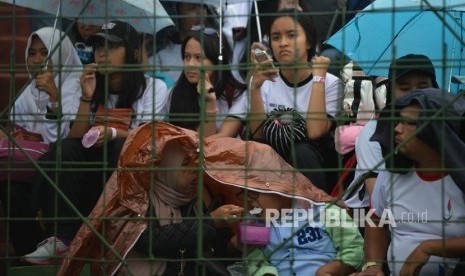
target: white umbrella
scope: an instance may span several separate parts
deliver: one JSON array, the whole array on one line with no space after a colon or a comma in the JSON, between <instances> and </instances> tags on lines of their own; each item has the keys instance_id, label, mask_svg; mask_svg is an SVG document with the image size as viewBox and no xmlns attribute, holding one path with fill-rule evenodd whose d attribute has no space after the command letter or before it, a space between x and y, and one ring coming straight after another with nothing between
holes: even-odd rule
<instances>
[{"instance_id":1,"label":"white umbrella","mask_svg":"<svg viewBox=\"0 0 465 276\"><path fill-rule=\"evenodd\" d=\"M115 19L127 22L140 32L152 34L168 26L175 25L158 0L108 0L104 1L98 0L0 0L2 2L33 9L58 16L72 19L77 18L80 22L89 24L100 25L104 23Z\"/></svg>"}]
</instances>

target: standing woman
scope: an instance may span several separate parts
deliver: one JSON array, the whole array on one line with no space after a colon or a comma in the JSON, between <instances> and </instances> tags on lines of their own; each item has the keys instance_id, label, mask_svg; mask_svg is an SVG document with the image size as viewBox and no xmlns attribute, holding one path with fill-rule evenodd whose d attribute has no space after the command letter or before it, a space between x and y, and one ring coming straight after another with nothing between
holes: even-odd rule
<instances>
[{"instance_id":1,"label":"standing woman","mask_svg":"<svg viewBox=\"0 0 465 276\"><path fill-rule=\"evenodd\" d=\"M113 21L102 26L100 31L90 38L90 43L93 48L95 62L86 68L80 79L82 91L78 113L74 122L68 139L63 140L59 149L53 148L54 152L60 151L62 168L61 173L49 175L51 179L56 179L59 188L85 217L94 206L103 189L103 185L114 169L123 144L130 130L143 123L162 118L166 111L167 86L160 80L156 80L145 76L139 65L141 61L141 56L139 36L135 29L127 23L119 21ZM69 243L82 223L80 219L57 220L55 230L48 232L52 237L39 244L36 251L27 255L22 259L33 264L46 264L55 263L58 257L66 255ZM99 107L104 107L106 116L111 115L111 108L129 108L133 110L128 130L93 125L94 117ZM51 212L55 207L48 207L48 215L59 217L76 217L76 213L58 196L55 212ZM95 144L89 148L85 148L82 143L82 137L91 129L99 132L98 138ZM48 195L41 198L43 206L54 202L54 191L50 191ZM134 66L128 69L128 65Z\"/></svg>"},{"instance_id":2,"label":"standing woman","mask_svg":"<svg viewBox=\"0 0 465 276\"><path fill-rule=\"evenodd\" d=\"M198 130L200 123L202 93L205 93L205 109L206 119L204 127L204 136L227 137L236 137L241 132L247 112L247 98L245 91L246 87L232 76L229 66L230 51L225 39L222 47L222 60L220 60L220 54L219 33L215 29L196 26L192 28L192 33L183 42L181 50L183 58L184 70L171 92L169 104L169 117L172 124L193 130ZM213 65L220 68L214 69Z\"/></svg>"},{"instance_id":3,"label":"standing woman","mask_svg":"<svg viewBox=\"0 0 465 276\"><path fill-rule=\"evenodd\" d=\"M297 168L318 187L328 192L331 188L326 185L332 181L326 177L321 168L337 168L337 157L331 135L335 123L330 119L335 117L341 98L341 82L337 77L326 72L330 63L328 58L316 55L316 48L318 44L317 35L311 17L307 16L296 10L288 9L280 12L271 21L269 33L272 52L280 67L279 71L273 68L271 59L258 63L252 52L252 61L255 65L250 85L251 105L249 118L251 131L256 139L264 139L276 149L278 148L283 139L273 139L273 134L265 136L263 129L264 122L271 113L273 117L267 121L277 125L275 130L286 123L279 120L279 115L292 108L297 111L291 114L294 119L301 114L303 137L296 143L294 148L290 147L280 153L286 160ZM291 138L297 135L298 130L291 130ZM288 144L294 143L289 140Z\"/></svg>"}]
</instances>

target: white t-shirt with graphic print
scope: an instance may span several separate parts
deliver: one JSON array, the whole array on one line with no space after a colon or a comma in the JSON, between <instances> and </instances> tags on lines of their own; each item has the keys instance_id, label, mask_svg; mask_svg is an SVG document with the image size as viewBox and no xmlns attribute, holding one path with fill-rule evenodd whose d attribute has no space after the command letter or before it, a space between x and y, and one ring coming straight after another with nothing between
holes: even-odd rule
<instances>
[{"instance_id":1,"label":"white t-shirt with graphic print","mask_svg":"<svg viewBox=\"0 0 465 276\"><path fill-rule=\"evenodd\" d=\"M287 82L280 73L275 79L275 82L269 81L264 82L261 88L261 92L266 113L268 114L277 108L295 108L305 119L312 92L313 83L314 83L312 76L294 86L294 84ZM329 73L326 74L325 90L326 112L333 117L335 117L341 105L342 97L342 85L340 79Z\"/></svg>"}]
</instances>

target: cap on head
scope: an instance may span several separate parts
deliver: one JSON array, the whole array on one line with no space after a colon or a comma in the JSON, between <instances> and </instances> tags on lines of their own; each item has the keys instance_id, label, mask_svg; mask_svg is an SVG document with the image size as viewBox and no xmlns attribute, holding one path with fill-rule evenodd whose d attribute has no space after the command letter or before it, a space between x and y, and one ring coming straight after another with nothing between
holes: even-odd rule
<instances>
[{"instance_id":1,"label":"cap on head","mask_svg":"<svg viewBox=\"0 0 465 276\"><path fill-rule=\"evenodd\" d=\"M107 23L103 24L98 32L89 38L88 43L92 45L99 39L103 38L113 42L124 42L136 49L138 48L140 44L138 32L129 24L125 22L115 20Z\"/></svg>"},{"instance_id":2,"label":"cap on head","mask_svg":"<svg viewBox=\"0 0 465 276\"><path fill-rule=\"evenodd\" d=\"M389 69L389 74L388 78L392 80L393 76L397 80L403 76L411 72L416 71L422 72L431 76L432 80L433 87L438 88L438 85L436 81L436 77L435 70L434 66L431 61L428 57L424 55L412 54L408 54L397 59L392 63Z\"/></svg>"}]
</instances>

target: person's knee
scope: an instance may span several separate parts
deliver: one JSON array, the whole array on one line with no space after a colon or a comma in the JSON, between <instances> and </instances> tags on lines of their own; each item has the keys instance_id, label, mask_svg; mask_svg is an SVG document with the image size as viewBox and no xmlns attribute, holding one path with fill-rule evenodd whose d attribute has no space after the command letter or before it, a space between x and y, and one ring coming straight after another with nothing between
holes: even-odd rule
<instances>
[{"instance_id":1,"label":"person's knee","mask_svg":"<svg viewBox=\"0 0 465 276\"><path fill-rule=\"evenodd\" d=\"M295 161L297 167L302 166L309 168L318 168L322 167L322 163L323 163L320 155L316 149L308 143L299 143L295 145L295 157L296 163Z\"/></svg>"},{"instance_id":2,"label":"person's knee","mask_svg":"<svg viewBox=\"0 0 465 276\"><path fill-rule=\"evenodd\" d=\"M61 159L65 161L71 161L76 160L76 156L80 156L82 153L83 147L80 139L65 138L59 142L54 143L53 147L52 149L53 153L58 153L56 152L60 151Z\"/></svg>"},{"instance_id":3,"label":"person's knee","mask_svg":"<svg viewBox=\"0 0 465 276\"><path fill-rule=\"evenodd\" d=\"M313 147L310 143L300 143L295 146L295 157L293 165L317 187L323 190L327 191L326 179L325 174L323 168L323 160L317 149Z\"/></svg>"},{"instance_id":4,"label":"person's knee","mask_svg":"<svg viewBox=\"0 0 465 276\"><path fill-rule=\"evenodd\" d=\"M108 163L110 168L116 168L118 161L120 155L123 147L125 143L126 139L127 138L119 138L121 139L116 139L113 144L111 150L111 154L110 152Z\"/></svg>"}]
</instances>

